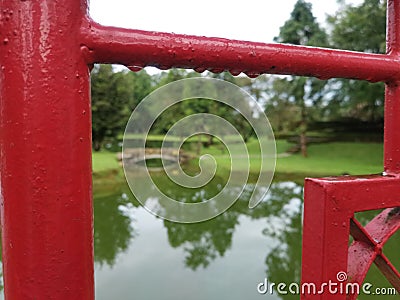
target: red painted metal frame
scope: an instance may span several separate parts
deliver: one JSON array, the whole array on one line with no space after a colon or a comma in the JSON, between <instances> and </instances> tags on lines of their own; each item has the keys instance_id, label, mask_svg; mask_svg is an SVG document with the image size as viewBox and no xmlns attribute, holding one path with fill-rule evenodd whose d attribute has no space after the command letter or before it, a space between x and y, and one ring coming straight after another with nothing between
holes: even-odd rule
<instances>
[{"instance_id":1,"label":"red painted metal frame","mask_svg":"<svg viewBox=\"0 0 400 300\"><path fill-rule=\"evenodd\" d=\"M400 183L400 177L396 175L372 175L353 177L347 176L306 180L305 189L303 240L302 283L315 283L317 287L330 281L337 283L337 273L346 272L349 278L349 282L361 285L371 264L375 261L378 267L395 288L400 292L400 275L388 261L382 252L383 244L398 230L400 223L400 215L396 213L392 215L391 212L396 210L386 209L364 228L360 225L354 217L355 212L396 207L400 204L398 194ZM320 295L304 294L301 299L357 299L357 294L350 295L326 292ZM354 243L349 248L348 243L350 234L354 237Z\"/></svg>"},{"instance_id":2,"label":"red painted metal frame","mask_svg":"<svg viewBox=\"0 0 400 300\"><path fill-rule=\"evenodd\" d=\"M397 121L400 116L400 94L399 77L394 77L386 81L385 113L384 152L384 173L380 175L361 177L345 177L325 179L307 179L305 185L305 192L303 238L302 283L313 282L318 286L331 280L337 282L337 272L347 272L349 283L357 283L360 287L371 264L375 263L386 278L396 289L400 294L400 274L389 261L382 252L385 243L400 227L400 217L397 209L386 209L364 228L357 221L354 217L355 212L396 207L400 207L400 198L398 194L400 187L400 132L397 128ZM388 0L387 21L387 55L399 61L400 41L400 0ZM325 293L320 295L306 294L302 295L301 299L357 299L357 293L342 294L332 293ZM348 248L349 234L353 236L354 242Z\"/></svg>"},{"instance_id":3,"label":"red painted metal frame","mask_svg":"<svg viewBox=\"0 0 400 300\"><path fill-rule=\"evenodd\" d=\"M1 211L4 288L5 299L94 299L93 260L93 244L91 168L91 131L89 77L87 64L80 50L81 40L79 34L83 17L87 10L84 2L73 0L53 1L19 1L1 0L0 6L0 154Z\"/></svg>"},{"instance_id":4,"label":"red painted metal frame","mask_svg":"<svg viewBox=\"0 0 400 300\"><path fill-rule=\"evenodd\" d=\"M217 72L228 70L234 74L244 72L252 77L262 73L313 76L324 79L338 77L387 82L385 118L385 175L353 178L311 179L306 180L302 281L316 283L335 278L337 271L348 271L353 281L360 283L373 260L398 289L399 275L381 252L382 245L399 227L398 217L386 210L364 229L353 217L356 211L400 206L400 202L396 195L400 185L400 131L396 129L396 117L400 116L400 65L399 52L400 30L400 0L388 0L388 53L384 55L276 44L268 44L133 30L100 26L88 17L86 0L44 0L18 1L0 0L0 65L0 189L4 278L6 299L93 299L93 230L91 188L91 151L89 77L89 67L94 63L117 63L135 67L154 66L164 69L178 67ZM346 295L302 295L303 299L345 299ZM355 239L355 243L348 249L349 232ZM362 261L353 251L363 251ZM390 222L381 222L390 215Z\"/></svg>"}]
</instances>

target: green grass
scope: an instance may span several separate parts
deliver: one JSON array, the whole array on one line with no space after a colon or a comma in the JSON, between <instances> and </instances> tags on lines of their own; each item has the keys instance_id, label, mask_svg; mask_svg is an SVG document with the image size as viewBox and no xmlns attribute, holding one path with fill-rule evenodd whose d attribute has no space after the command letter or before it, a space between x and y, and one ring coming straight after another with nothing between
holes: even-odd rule
<instances>
[{"instance_id":1,"label":"green grass","mask_svg":"<svg viewBox=\"0 0 400 300\"><path fill-rule=\"evenodd\" d=\"M331 142L333 143L315 144L311 144L308 148L308 157L305 158L298 154L287 157L278 158L277 163L276 172L281 173L300 173L308 175L340 175L346 173L354 175L378 173L382 171L383 155L383 145L379 143L359 143Z\"/></svg>"},{"instance_id":2,"label":"green grass","mask_svg":"<svg viewBox=\"0 0 400 300\"><path fill-rule=\"evenodd\" d=\"M278 156L276 167L276 173L289 174L301 174L309 176L319 176L349 174L357 175L358 174L365 174L378 173L382 171L383 144L379 143L336 142L317 144L311 144L308 148L308 157L304 158L299 154L294 154L287 157L278 155L283 153L294 145L284 140L276 140L276 148ZM224 168L230 168L230 163L229 156L227 151L222 151L220 146L215 146L207 149L203 149L203 154L208 153L214 155L219 165ZM250 157L250 170L257 173L260 160L257 156L259 152L258 144L256 140L251 140L247 145ZM246 168L246 159L236 161L238 167ZM232 155L237 154L233 146Z\"/></svg>"},{"instance_id":3,"label":"green grass","mask_svg":"<svg viewBox=\"0 0 400 300\"><path fill-rule=\"evenodd\" d=\"M300 174L303 176L324 176L331 175L352 174L352 175L378 173L382 171L383 145L379 143L331 142L333 143L311 144L308 148L308 157L304 158L299 154L294 154L287 157L282 157L278 156L276 168L276 173L280 175L289 174ZM121 170L116 153L107 151L93 152L93 173L98 174ZM201 154L209 154L213 155L217 162L220 168L230 169L230 159L227 151L219 143L211 147L203 149ZM259 149L257 140L252 140L246 145L250 156L250 172L258 172L260 159L258 156ZM281 154L294 145L282 140L277 140L276 144L277 148L277 154ZM247 166L246 159L240 157L233 160L238 168L245 170ZM238 146L233 146L232 154L240 155ZM192 164L198 164L195 160Z\"/></svg>"},{"instance_id":4,"label":"green grass","mask_svg":"<svg viewBox=\"0 0 400 300\"><path fill-rule=\"evenodd\" d=\"M118 161L117 160L117 154L114 152L104 151L101 151L97 152L93 152L92 159L93 173L97 173L120 169L120 166Z\"/></svg>"},{"instance_id":5,"label":"green grass","mask_svg":"<svg viewBox=\"0 0 400 300\"><path fill-rule=\"evenodd\" d=\"M153 134L146 135L142 134L136 134L128 133L117 137L121 140L124 138L130 140L139 140L146 139L146 141L173 141L178 142L182 141L182 138L177 136L169 136ZM228 136L224 136L224 140L229 141L239 141L241 137L230 135L226 135ZM199 138L197 134L186 139L186 142L197 142ZM200 135L200 140L204 142L207 142L209 138L206 135L202 134L204 135ZM213 139L216 140L216 138Z\"/></svg>"}]
</instances>

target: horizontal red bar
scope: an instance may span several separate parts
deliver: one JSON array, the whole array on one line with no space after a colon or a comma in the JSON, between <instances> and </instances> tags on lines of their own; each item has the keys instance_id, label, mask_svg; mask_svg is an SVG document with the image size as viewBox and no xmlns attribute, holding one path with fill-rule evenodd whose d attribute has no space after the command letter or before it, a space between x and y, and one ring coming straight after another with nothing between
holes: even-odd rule
<instances>
[{"instance_id":1,"label":"horizontal red bar","mask_svg":"<svg viewBox=\"0 0 400 300\"><path fill-rule=\"evenodd\" d=\"M347 211L350 216L355 212L396 207L400 206L400 200L398 196L400 181L400 176L395 174L386 176L376 174L378 175L354 176L345 176L321 178L306 178L306 184L313 184L319 186L324 192L328 200L333 206L340 207L340 211Z\"/></svg>"},{"instance_id":2,"label":"horizontal red bar","mask_svg":"<svg viewBox=\"0 0 400 300\"><path fill-rule=\"evenodd\" d=\"M194 69L200 72L207 70L215 72L228 71L235 75L243 72L252 77L263 73L289 75L311 76L323 79L328 79L333 77L366 80L373 82L384 81L394 81L400 78L400 63L396 56L389 55L364 53L348 51L279 44L270 44L194 36L108 27L89 21L83 27L83 47L88 63L109 63L140 67L153 66L163 69L168 69L173 67Z\"/></svg>"}]
</instances>

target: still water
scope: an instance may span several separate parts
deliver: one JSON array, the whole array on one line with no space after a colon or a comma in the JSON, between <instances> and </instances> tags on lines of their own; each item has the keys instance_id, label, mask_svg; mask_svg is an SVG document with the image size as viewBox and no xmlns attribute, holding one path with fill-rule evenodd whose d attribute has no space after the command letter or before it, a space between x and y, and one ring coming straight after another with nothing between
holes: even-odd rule
<instances>
[{"instance_id":1,"label":"still water","mask_svg":"<svg viewBox=\"0 0 400 300\"><path fill-rule=\"evenodd\" d=\"M218 217L208 221L196 224L179 224L159 219L140 206L125 186L110 195L95 195L95 242L96 274L96 299L190 299L280 299L276 296L260 295L257 291L257 284L263 281L267 274L270 280L279 281L299 281L301 228L302 186L292 182L277 182L272 185L268 199L254 209L249 209L246 197L242 198L230 209ZM186 197L193 198L198 191L186 193ZM202 191L205 196L210 191Z\"/></svg>"},{"instance_id":2,"label":"still water","mask_svg":"<svg viewBox=\"0 0 400 300\"><path fill-rule=\"evenodd\" d=\"M179 224L163 220L151 214L140 205L125 184L107 184L95 185L94 207L95 217L95 265L96 299L100 300L119 299L135 299L139 300L156 299L170 300L183 299L225 299L229 300L276 299L299 299L298 295L279 295L275 292L262 295L257 292L257 285L267 278L269 282L278 283L300 282L301 256L302 185L291 181L275 181L271 186L270 191L260 205L253 209L249 209L247 200L253 184L249 183L240 199L226 212L212 220L195 224ZM182 199L208 198L224 186L216 179L216 183L204 188L184 190L174 189L175 195ZM399 255L400 236L395 234L383 250L399 269ZM379 287L391 286L376 269L372 268L366 280ZM161 189L164 185L167 194L169 187L161 174L153 176ZM398 299L397 296L363 296L358 299ZM364 223L374 214L359 214L358 219Z\"/></svg>"},{"instance_id":3,"label":"still water","mask_svg":"<svg viewBox=\"0 0 400 300\"><path fill-rule=\"evenodd\" d=\"M104 300L109 299L229 299L299 299L298 295L259 294L256 286L267 278L270 283L298 283L300 279L301 261L302 185L291 181L274 181L268 194L259 206L253 209L248 208L248 197L253 184L249 183L244 193L232 208L216 218L197 224L180 224L166 221L156 217L140 206L126 186L115 187L113 191L107 194L97 193L95 197L95 239L96 299ZM224 185L217 182L205 188L188 190L174 189L175 196L181 199L209 198ZM400 235L394 235L383 251L399 267L398 253L400 242ZM372 268L366 280L378 287L391 287L376 268ZM153 176L159 187L167 193L169 189L164 176ZM362 295L358 299L398 299L397 296ZM374 212L357 215L360 222L365 223L374 216Z\"/></svg>"}]
</instances>

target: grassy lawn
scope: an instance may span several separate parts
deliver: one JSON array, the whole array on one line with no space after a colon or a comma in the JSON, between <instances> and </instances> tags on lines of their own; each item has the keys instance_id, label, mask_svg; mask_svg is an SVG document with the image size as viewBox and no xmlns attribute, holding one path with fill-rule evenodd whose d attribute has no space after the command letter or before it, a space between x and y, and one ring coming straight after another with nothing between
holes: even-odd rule
<instances>
[{"instance_id":1,"label":"grassy lawn","mask_svg":"<svg viewBox=\"0 0 400 300\"><path fill-rule=\"evenodd\" d=\"M289 174L303 174L309 176L322 176L333 175L350 174L354 175L378 173L382 171L383 144L378 143L334 142L331 143L311 144L308 148L308 157L304 158L299 154L295 154L287 156L279 156L294 145L284 140L276 140L276 147L278 156L276 164L276 173ZM225 168L230 168L230 162L228 152L220 146L215 146L207 149L203 149L203 154L208 153L214 155L219 165ZM256 140L252 140L246 145L250 156L250 170L254 172L258 171L260 159L256 157L260 151ZM246 167L245 159L235 162L240 166ZM234 147L232 155L237 154Z\"/></svg>"},{"instance_id":2,"label":"grassy lawn","mask_svg":"<svg viewBox=\"0 0 400 300\"><path fill-rule=\"evenodd\" d=\"M298 173L314 175L340 175L346 173L354 175L378 173L382 172L383 154L383 145L379 143L357 143L331 142L333 143L316 144L308 146L308 157L304 158L298 153L288 157L277 158L277 163L276 172L281 173Z\"/></svg>"},{"instance_id":3,"label":"grassy lawn","mask_svg":"<svg viewBox=\"0 0 400 300\"><path fill-rule=\"evenodd\" d=\"M331 175L352 174L352 175L378 173L382 171L383 144L377 143L359 143L331 142L333 143L311 144L308 148L308 157L304 158L299 154L295 154L285 157L278 156L276 168L276 173L281 174L299 174L307 176L324 176ZM93 152L93 172L98 174L112 170L121 170L120 165L116 158L116 153L107 151ZM208 148L203 148L202 154L210 154L214 156L217 161L219 167L230 169L230 159L228 153L221 144L217 144ZM258 157L259 149L258 144L256 140L252 140L246 145L250 156L250 168L251 172L258 172L260 158ZM282 154L293 145L283 140L277 140L277 154ZM246 160L239 157L234 158L237 167L245 169L247 167ZM234 155L240 155L240 153L235 153L238 148L234 146L232 151Z\"/></svg>"},{"instance_id":4,"label":"grassy lawn","mask_svg":"<svg viewBox=\"0 0 400 300\"><path fill-rule=\"evenodd\" d=\"M119 163L117 160L117 154L114 152L104 151L100 151L98 152L93 152L92 156L92 160L93 172L96 173L119 169L120 167Z\"/></svg>"}]
</instances>

